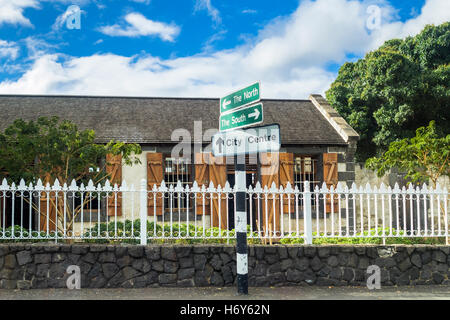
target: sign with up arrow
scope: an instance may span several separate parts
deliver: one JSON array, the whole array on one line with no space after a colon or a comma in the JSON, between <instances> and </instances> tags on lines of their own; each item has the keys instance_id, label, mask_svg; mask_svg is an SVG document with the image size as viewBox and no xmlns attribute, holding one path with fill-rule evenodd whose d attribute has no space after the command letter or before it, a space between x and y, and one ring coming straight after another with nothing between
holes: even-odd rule
<instances>
[{"instance_id":1,"label":"sign with up arrow","mask_svg":"<svg viewBox=\"0 0 450 320\"><path fill-rule=\"evenodd\" d=\"M236 129L243 128L262 123L263 121L263 107L262 102L254 105L248 106L238 110L229 113L221 114L219 121L219 130L222 132L231 130Z\"/></svg>"},{"instance_id":2,"label":"sign with up arrow","mask_svg":"<svg viewBox=\"0 0 450 320\"><path fill-rule=\"evenodd\" d=\"M265 125L267 126L254 127L241 130L234 130L226 132L220 132L214 135L212 139L212 152L215 157L232 156L243 154L253 154L263 152L279 152L281 144L280 132L280 128L279 124Z\"/></svg>"}]
</instances>

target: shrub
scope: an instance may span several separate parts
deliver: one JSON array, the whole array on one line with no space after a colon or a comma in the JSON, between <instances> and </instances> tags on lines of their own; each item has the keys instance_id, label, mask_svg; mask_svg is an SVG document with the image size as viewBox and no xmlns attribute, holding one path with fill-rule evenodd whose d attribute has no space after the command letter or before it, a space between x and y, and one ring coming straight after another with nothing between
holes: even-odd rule
<instances>
[{"instance_id":1,"label":"shrub","mask_svg":"<svg viewBox=\"0 0 450 320\"><path fill-rule=\"evenodd\" d=\"M152 222L147 222L147 227L148 243L162 244L163 243L190 244L202 243L205 244L227 244L225 243L233 244L236 242L234 229L228 231L217 227L205 228L193 224L177 223L164 225ZM87 243L113 243L117 242L128 243L140 243L139 237L140 233L140 220L138 219L133 222L129 219L124 222L113 222L97 224L85 232L84 237L87 238L91 237L94 238L99 236L106 239L86 239ZM248 243L251 244L261 243L257 233L250 230L250 226L247 226ZM161 237L164 235L164 239L154 237Z\"/></svg>"},{"instance_id":2,"label":"shrub","mask_svg":"<svg viewBox=\"0 0 450 320\"><path fill-rule=\"evenodd\" d=\"M51 233L50 231L48 237L46 231L31 231L18 225L15 225L14 228L11 226L7 228L3 231L3 229L0 230L0 239L0 243L23 242L47 242L54 239L61 239L63 235L61 232L55 233L53 230ZM13 237L17 239L1 239L2 237L9 238Z\"/></svg>"},{"instance_id":3,"label":"shrub","mask_svg":"<svg viewBox=\"0 0 450 320\"><path fill-rule=\"evenodd\" d=\"M313 238L313 244L317 245L336 244L383 244L383 235L389 235L389 229L385 228L383 233L383 229L365 231L362 233L358 233L354 236L350 237L325 237L324 233L320 233L320 238L314 236L317 236L317 232L313 232ZM402 230L398 230L398 238L397 235L397 230L393 229L391 233L395 236L385 237L385 244L445 244L445 238L433 237L413 237L405 236L405 232ZM292 233L291 235L285 238L281 239L280 243L285 244L304 244L304 234L300 234Z\"/></svg>"}]
</instances>

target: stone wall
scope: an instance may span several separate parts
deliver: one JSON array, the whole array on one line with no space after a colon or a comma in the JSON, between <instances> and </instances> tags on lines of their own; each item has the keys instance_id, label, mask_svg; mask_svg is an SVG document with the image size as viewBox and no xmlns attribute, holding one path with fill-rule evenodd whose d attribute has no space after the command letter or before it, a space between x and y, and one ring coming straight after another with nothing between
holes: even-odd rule
<instances>
[{"instance_id":1,"label":"stone wall","mask_svg":"<svg viewBox=\"0 0 450 320\"><path fill-rule=\"evenodd\" d=\"M364 163L355 163L355 182L358 187L361 186L365 187L368 182L371 187L375 186L379 187L383 182L386 187L389 186L394 187L395 183L398 183L401 188L404 184L405 186L409 183L404 178L404 174L399 173L395 168L388 171L384 176L380 177L377 176L375 171L365 168ZM450 181L449 177L445 176L438 177L438 182L442 188L450 189Z\"/></svg>"},{"instance_id":2,"label":"stone wall","mask_svg":"<svg viewBox=\"0 0 450 320\"><path fill-rule=\"evenodd\" d=\"M136 245L110 245L0 244L0 288L8 289L51 288L65 288L68 276L66 272L68 265L78 265L81 270L81 288L136 287L173 286L181 287L200 286L235 286L236 276L235 246L227 245L169 246L165 245L140 246ZM367 267L374 264L381 268L381 286L397 285L450 284L450 246L345 246L341 245L315 246L292 245L286 246L273 246L251 245L249 249L249 286L297 286L308 285L329 286L366 285Z\"/></svg>"}]
</instances>

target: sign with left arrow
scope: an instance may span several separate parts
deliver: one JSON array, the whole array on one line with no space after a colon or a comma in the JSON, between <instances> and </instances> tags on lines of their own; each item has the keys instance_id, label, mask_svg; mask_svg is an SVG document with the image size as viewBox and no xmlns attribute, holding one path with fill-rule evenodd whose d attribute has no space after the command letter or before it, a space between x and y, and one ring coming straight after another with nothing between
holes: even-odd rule
<instances>
[{"instance_id":1,"label":"sign with left arrow","mask_svg":"<svg viewBox=\"0 0 450 320\"><path fill-rule=\"evenodd\" d=\"M259 81L258 81L242 89L236 91L220 99L220 113L227 113L233 110L240 108L249 104L257 103L260 99L260 85Z\"/></svg>"},{"instance_id":2,"label":"sign with left arrow","mask_svg":"<svg viewBox=\"0 0 450 320\"><path fill-rule=\"evenodd\" d=\"M230 113L222 114L219 120L219 130L222 132L240 128L244 128L250 126L262 123L263 121L263 107L262 103L258 103L238 110Z\"/></svg>"}]
</instances>

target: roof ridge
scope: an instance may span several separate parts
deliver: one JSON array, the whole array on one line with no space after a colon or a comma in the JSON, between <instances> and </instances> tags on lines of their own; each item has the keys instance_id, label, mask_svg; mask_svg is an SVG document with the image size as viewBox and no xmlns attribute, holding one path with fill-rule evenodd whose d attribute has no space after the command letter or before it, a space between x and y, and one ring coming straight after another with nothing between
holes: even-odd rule
<instances>
[{"instance_id":1,"label":"roof ridge","mask_svg":"<svg viewBox=\"0 0 450 320\"><path fill-rule=\"evenodd\" d=\"M170 100L168 99L179 100L218 100L221 98L203 97L159 97L137 96L111 96L89 95L64 95L58 94L54 95L34 94L0 94L0 98L6 97L29 98L98 98L121 99L165 99ZM312 100L306 99L301 99L279 98L263 98L262 101L303 101L301 102L310 101Z\"/></svg>"}]
</instances>

